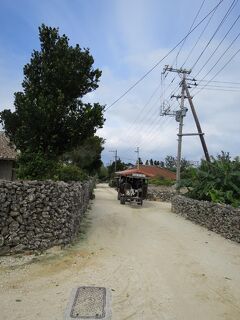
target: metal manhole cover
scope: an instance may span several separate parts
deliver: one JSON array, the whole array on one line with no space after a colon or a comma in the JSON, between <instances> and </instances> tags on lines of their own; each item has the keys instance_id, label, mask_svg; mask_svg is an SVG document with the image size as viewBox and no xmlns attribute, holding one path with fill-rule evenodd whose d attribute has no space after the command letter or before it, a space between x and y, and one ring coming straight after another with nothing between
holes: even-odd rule
<instances>
[{"instance_id":1,"label":"metal manhole cover","mask_svg":"<svg viewBox=\"0 0 240 320\"><path fill-rule=\"evenodd\" d=\"M66 320L75 319L75 320L79 319L83 320L84 319L102 319L106 320L111 319L110 304L110 299L111 291L103 287L89 287L83 286L77 288L73 290L69 304L66 311Z\"/></svg>"}]
</instances>

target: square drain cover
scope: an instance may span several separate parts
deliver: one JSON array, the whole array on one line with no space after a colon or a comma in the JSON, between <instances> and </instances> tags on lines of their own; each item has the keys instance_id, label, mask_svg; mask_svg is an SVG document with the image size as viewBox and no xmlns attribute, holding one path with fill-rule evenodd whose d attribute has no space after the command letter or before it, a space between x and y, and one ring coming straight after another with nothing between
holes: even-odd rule
<instances>
[{"instance_id":1,"label":"square drain cover","mask_svg":"<svg viewBox=\"0 0 240 320\"><path fill-rule=\"evenodd\" d=\"M65 320L76 319L89 319L87 320L96 319L102 319L107 320L111 319L110 304L111 295L111 291L103 287L91 287L84 286L76 288L72 292L70 302L68 306L66 311L66 315Z\"/></svg>"}]
</instances>

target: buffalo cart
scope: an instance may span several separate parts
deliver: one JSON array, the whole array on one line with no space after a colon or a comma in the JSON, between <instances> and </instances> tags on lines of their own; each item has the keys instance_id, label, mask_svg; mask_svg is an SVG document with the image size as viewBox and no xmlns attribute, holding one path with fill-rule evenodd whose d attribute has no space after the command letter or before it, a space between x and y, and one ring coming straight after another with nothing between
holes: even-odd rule
<instances>
[{"instance_id":1,"label":"buffalo cart","mask_svg":"<svg viewBox=\"0 0 240 320\"><path fill-rule=\"evenodd\" d=\"M134 173L130 175L120 175L118 181L117 188L118 196L118 200L120 200L120 203L124 205L127 201L128 202L130 203L135 202L139 205L143 205L143 200L147 197L148 178L143 174L138 173Z\"/></svg>"}]
</instances>

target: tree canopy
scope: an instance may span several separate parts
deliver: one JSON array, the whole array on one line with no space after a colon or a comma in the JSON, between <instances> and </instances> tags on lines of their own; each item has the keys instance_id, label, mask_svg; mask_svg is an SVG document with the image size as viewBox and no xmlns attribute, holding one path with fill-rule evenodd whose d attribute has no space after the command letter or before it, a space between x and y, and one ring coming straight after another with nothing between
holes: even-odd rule
<instances>
[{"instance_id":1,"label":"tree canopy","mask_svg":"<svg viewBox=\"0 0 240 320\"><path fill-rule=\"evenodd\" d=\"M15 111L5 110L1 113L1 119L6 133L14 143L18 149L22 151L39 152L50 155L59 155L77 146L88 137L93 136L97 129L102 127L104 122L103 113L104 107L96 103L92 105L81 100L83 96L97 88L99 79L101 75L101 71L93 68L94 59L90 54L88 49L81 49L78 43L75 47L69 46L69 40L66 35L60 36L57 28L53 28L42 25L39 29L39 35L41 51L34 50L32 54L30 62L24 66L24 79L22 85L24 91L15 93L15 102L14 100Z\"/></svg>"},{"instance_id":2,"label":"tree canopy","mask_svg":"<svg viewBox=\"0 0 240 320\"><path fill-rule=\"evenodd\" d=\"M128 165L121 161L120 157L116 162L116 171L122 171L126 169L127 169ZM109 177L110 177L114 176L115 170L115 161L114 161L106 168L108 169L108 173Z\"/></svg>"},{"instance_id":3,"label":"tree canopy","mask_svg":"<svg viewBox=\"0 0 240 320\"><path fill-rule=\"evenodd\" d=\"M40 50L34 50L31 56L30 62L25 65L23 71L24 75L24 79L22 83L23 92L16 92L14 101L15 111L5 110L0 113L1 122L6 133L10 139L21 152L23 158L34 159L38 158L38 164L41 157L49 160L56 159L65 153L77 148L87 140L95 135L97 129L102 127L105 120L103 116L104 107L97 103L90 104L83 101L82 98L88 93L96 89L101 75L101 70L93 68L94 60L90 53L89 49L81 49L78 44L74 47L69 44L69 40L66 35L59 35L59 30L56 28L48 27L43 24L39 28Z\"/></svg>"},{"instance_id":4,"label":"tree canopy","mask_svg":"<svg viewBox=\"0 0 240 320\"><path fill-rule=\"evenodd\" d=\"M80 145L76 148L74 149L70 152L63 155L63 160L68 161L77 166L85 171L90 174L95 173L101 168L102 164L101 157L101 153L103 149L104 139L97 136L93 136L89 138L88 138Z\"/></svg>"}]
</instances>

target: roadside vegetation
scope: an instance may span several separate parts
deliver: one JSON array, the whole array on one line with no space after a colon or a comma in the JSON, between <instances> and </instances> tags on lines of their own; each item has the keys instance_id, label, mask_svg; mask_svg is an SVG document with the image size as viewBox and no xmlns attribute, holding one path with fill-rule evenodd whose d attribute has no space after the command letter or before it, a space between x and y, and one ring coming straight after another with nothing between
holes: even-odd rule
<instances>
[{"instance_id":1,"label":"roadside vegetation","mask_svg":"<svg viewBox=\"0 0 240 320\"><path fill-rule=\"evenodd\" d=\"M211 162L207 162L206 160L202 160L199 165L183 158L181 162L181 183L180 188L185 188L187 192L184 191L184 195L193 199L210 201L216 203L228 204L236 207L240 207L240 158L238 157L231 159L229 153L221 151L223 152L215 157L211 157ZM146 161L145 165L153 165L163 167L175 172L176 170L176 158L169 155L162 161L158 161L151 159ZM110 181L111 186L115 185L114 177L115 163L114 161L110 166L106 167L102 166L101 171L101 181ZM169 180L162 177L157 177L149 180L149 184L157 186L165 186L170 187L174 185L176 181ZM126 164L119 159L117 162L117 171L126 170L131 164Z\"/></svg>"},{"instance_id":2,"label":"roadside vegetation","mask_svg":"<svg viewBox=\"0 0 240 320\"><path fill-rule=\"evenodd\" d=\"M24 78L22 85L22 92L15 92L14 111L6 109L0 113L0 120L7 136L20 152L16 170L18 179L33 179L80 180L85 179L87 175L94 175L99 171L102 165L101 156L104 140L95 135L97 129L102 128L105 120L103 115L104 107L98 103L86 103L86 95L98 88L101 71L93 67L94 61L88 49L81 49L78 44L74 47L69 44L69 40L66 35L59 35L59 29L41 25L39 29L40 51L34 50L31 56L30 62L23 67Z\"/></svg>"},{"instance_id":3,"label":"roadside vegetation","mask_svg":"<svg viewBox=\"0 0 240 320\"><path fill-rule=\"evenodd\" d=\"M151 184L157 186L173 186L175 183L175 181L168 179L166 179L162 177L156 177L158 178L154 178L149 180L149 184Z\"/></svg>"},{"instance_id":4,"label":"roadside vegetation","mask_svg":"<svg viewBox=\"0 0 240 320\"><path fill-rule=\"evenodd\" d=\"M235 207L240 207L240 161L239 157L235 157L232 161L229 153L223 152L215 158L211 156L211 162L208 162L202 159L200 166L197 168L190 167L185 171L181 185L183 187L187 187L188 191L186 195L194 199L211 201L217 203L229 204Z\"/></svg>"}]
</instances>

